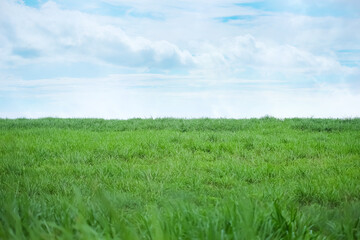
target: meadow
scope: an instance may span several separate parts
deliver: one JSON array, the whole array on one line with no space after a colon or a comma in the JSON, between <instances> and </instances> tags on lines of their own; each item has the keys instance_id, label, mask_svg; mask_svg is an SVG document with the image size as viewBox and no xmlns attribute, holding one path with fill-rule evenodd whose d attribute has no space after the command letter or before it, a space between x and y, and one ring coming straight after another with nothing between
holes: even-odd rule
<instances>
[{"instance_id":1,"label":"meadow","mask_svg":"<svg viewBox=\"0 0 360 240\"><path fill-rule=\"evenodd\" d=\"M0 239L213 239L360 239L360 119L278 119L267 117L258 119L142 119L120 120L85 119L0 119Z\"/></svg>"}]
</instances>

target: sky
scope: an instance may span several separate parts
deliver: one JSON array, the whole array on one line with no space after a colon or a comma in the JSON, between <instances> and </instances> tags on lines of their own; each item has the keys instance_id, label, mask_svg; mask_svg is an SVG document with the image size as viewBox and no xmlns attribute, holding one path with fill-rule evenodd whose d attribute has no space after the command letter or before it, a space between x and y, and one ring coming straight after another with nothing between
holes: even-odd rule
<instances>
[{"instance_id":1,"label":"sky","mask_svg":"<svg viewBox=\"0 0 360 240\"><path fill-rule=\"evenodd\" d=\"M172 117L183 118L248 118L270 116L279 118L302 117L327 118L347 118L360 117L360 0L265 0L89 0L85 1L61 0L0 0L0 118L39 118L43 117L119 119Z\"/></svg>"}]
</instances>

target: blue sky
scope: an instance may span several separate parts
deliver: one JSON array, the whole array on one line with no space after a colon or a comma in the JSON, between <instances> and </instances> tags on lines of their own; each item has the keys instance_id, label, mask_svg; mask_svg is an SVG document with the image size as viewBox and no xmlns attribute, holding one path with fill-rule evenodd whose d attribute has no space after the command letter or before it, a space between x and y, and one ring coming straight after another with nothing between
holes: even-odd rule
<instances>
[{"instance_id":1,"label":"blue sky","mask_svg":"<svg viewBox=\"0 0 360 240\"><path fill-rule=\"evenodd\" d=\"M296 0L292 1L278 0L267 1L245 0L182 0L176 1L154 0L95 0L83 1L61 0L0 0L0 118L79 117L118 118L122 119L138 117L215 117L238 118L261 117L267 115L278 117L360 117L360 26L360 2L356 0Z\"/></svg>"}]
</instances>

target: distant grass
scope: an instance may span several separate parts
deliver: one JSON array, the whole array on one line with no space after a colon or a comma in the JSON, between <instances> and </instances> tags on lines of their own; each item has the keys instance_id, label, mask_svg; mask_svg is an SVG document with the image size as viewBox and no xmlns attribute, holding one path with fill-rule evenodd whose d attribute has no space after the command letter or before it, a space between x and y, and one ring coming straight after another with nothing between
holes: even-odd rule
<instances>
[{"instance_id":1,"label":"distant grass","mask_svg":"<svg viewBox=\"0 0 360 240\"><path fill-rule=\"evenodd\" d=\"M287 119L283 120L267 117L260 119L245 119L241 120L225 119L143 119L121 120L84 119L0 119L0 239L360 239L360 119Z\"/></svg>"}]
</instances>

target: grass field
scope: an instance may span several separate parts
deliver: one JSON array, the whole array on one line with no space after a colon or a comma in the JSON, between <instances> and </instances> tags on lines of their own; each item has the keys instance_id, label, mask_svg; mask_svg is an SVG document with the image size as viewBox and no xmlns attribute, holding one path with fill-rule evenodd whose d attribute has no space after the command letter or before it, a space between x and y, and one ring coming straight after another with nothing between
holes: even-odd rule
<instances>
[{"instance_id":1,"label":"grass field","mask_svg":"<svg viewBox=\"0 0 360 240\"><path fill-rule=\"evenodd\" d=\"M360 239L360 119L290 119L280 120L267 117L260 119L233 120L229 119L142 119L120 120L82 119L40 119L36 120L20 119L12 120L0 119L0 239L210 239Z\"/></svg>"}]
</instances>

